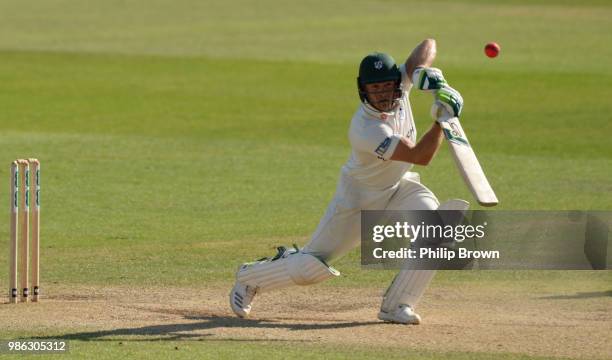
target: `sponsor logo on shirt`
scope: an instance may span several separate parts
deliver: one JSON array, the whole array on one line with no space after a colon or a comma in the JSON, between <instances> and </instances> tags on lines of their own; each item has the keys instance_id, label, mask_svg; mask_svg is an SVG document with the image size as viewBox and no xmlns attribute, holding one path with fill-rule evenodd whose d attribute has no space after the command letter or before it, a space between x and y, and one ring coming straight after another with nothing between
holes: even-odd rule
<instances>
[{"instance_id":1,"label":"sponsor logo on shirt","mask_svg":"<svg viewBox=\"0 0 612 360\"><path fill-rule=\"evenodd\" d=\"M382 157L387 151L388 150L391 143L391 138L389 137L386 138L381 142L377 148L376 147L375 153L379 155L379 158L383 159L382 158Z\"/></svg>"}]
</instances>

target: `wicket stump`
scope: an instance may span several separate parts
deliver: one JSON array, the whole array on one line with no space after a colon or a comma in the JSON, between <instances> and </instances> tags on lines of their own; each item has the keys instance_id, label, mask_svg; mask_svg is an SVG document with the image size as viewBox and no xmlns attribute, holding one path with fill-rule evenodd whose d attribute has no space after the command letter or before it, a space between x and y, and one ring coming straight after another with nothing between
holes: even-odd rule
<instances>
[{"instance_id":1,"label":"wicket stump","mask_svg":"<svg viewBox=\"0 0 612 360\"><path fill-rule=\"evenodd\" d=\"M39 301L40 290L39 278L40 222L40 163L37 159L19 159L12 162L11 167L11 189L10 222L9 297L9 303L28 302L31 288L33 292L31 301L35 302ZM32 183L35 201L31 201L30 187ZM30 267L32 279L30 284L29 274ZM32 176L35 181L31 182Z\"/></svg>"}]
</instances>

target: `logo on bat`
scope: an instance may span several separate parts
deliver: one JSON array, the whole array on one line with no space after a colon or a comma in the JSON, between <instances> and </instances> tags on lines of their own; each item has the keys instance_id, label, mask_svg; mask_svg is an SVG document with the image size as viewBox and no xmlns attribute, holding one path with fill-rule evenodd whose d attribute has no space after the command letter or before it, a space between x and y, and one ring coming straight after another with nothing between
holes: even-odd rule
<instances>
[{"instance_id":1,"label":"logo on bat","mask_svg":"<svg viewBox=\"0 0 612 360\"><path fill-rule=\"evenodd\" d=\"M451 124L447 124L448 126L443 127L444 134L448 141L450 141L460 145L465 145L469 146L469 143L465 136L462 133L458 126L454 123L449 123Z\"/></svg>"}]
</instances>

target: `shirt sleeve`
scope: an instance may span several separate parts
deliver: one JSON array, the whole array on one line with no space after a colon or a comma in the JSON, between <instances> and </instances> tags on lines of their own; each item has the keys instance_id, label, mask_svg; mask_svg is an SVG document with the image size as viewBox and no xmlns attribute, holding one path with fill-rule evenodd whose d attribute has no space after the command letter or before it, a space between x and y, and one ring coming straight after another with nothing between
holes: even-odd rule
<instances>
[{"instance_id":1,"label":"shirt sleeve","mask_svg":"<svg viewBox=\"0 0 612 360\"><path fill-rule=\"evenodd\" d=\"M400 140L401 136L399 135L394 135L390 127L382 122L369 124L358 133L351 137L351 143L354 148L359 151L368 153L377 157L383 160L389 160L394 152Z\"/></svg>"}]
</instances>

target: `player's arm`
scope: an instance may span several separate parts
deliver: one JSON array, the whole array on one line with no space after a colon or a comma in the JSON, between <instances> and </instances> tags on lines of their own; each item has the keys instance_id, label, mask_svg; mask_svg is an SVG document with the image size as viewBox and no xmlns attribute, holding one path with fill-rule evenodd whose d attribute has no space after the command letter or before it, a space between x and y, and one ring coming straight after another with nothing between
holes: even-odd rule
<instances>
[{"instance_id":1,"label":"player's arm","mask_svg":"<svg viewBox=\"0 0 612 360\"><path fill-rule=\"evenodd\" d=\"M432 160L439 148L443 140L443 133L440 126L436 121L432 126L416 144L406 137L401 138L390 159L396 161L402 161L425 166Z\"/></svg>"},{"instance_id":2,"label":"player's arm","mask_svg":"<svg viewBox=\"0 0 612 360\"><path fill-rule=\"evenodd\" d=\"M431 110L432 117L436 120L429 131L423 136L417 144L413 144L408 138L402 137L395 148L393 153L390 158L392 160L409 162L414 164L423 165L428 165L435 155L441 144L444 134L440 123L446 121L452 117L459 117L463 106L463 99L459 92L449 86L445 86L434 93L434 103Z\"/></svg>"},{"instance_id":3,"label":"player's arm","mask_svg":"<svg viewBox=\"0 0 612 360\"><path fill-rule=\"evenodd\" d=\"M405 67L408 81L412 81L412 76L416 68L419 67L427 68L431 66L436 56L436 43L434 39L425 39L415 48L407 59L405 63Z\"/></svg>"}]
</instances>

